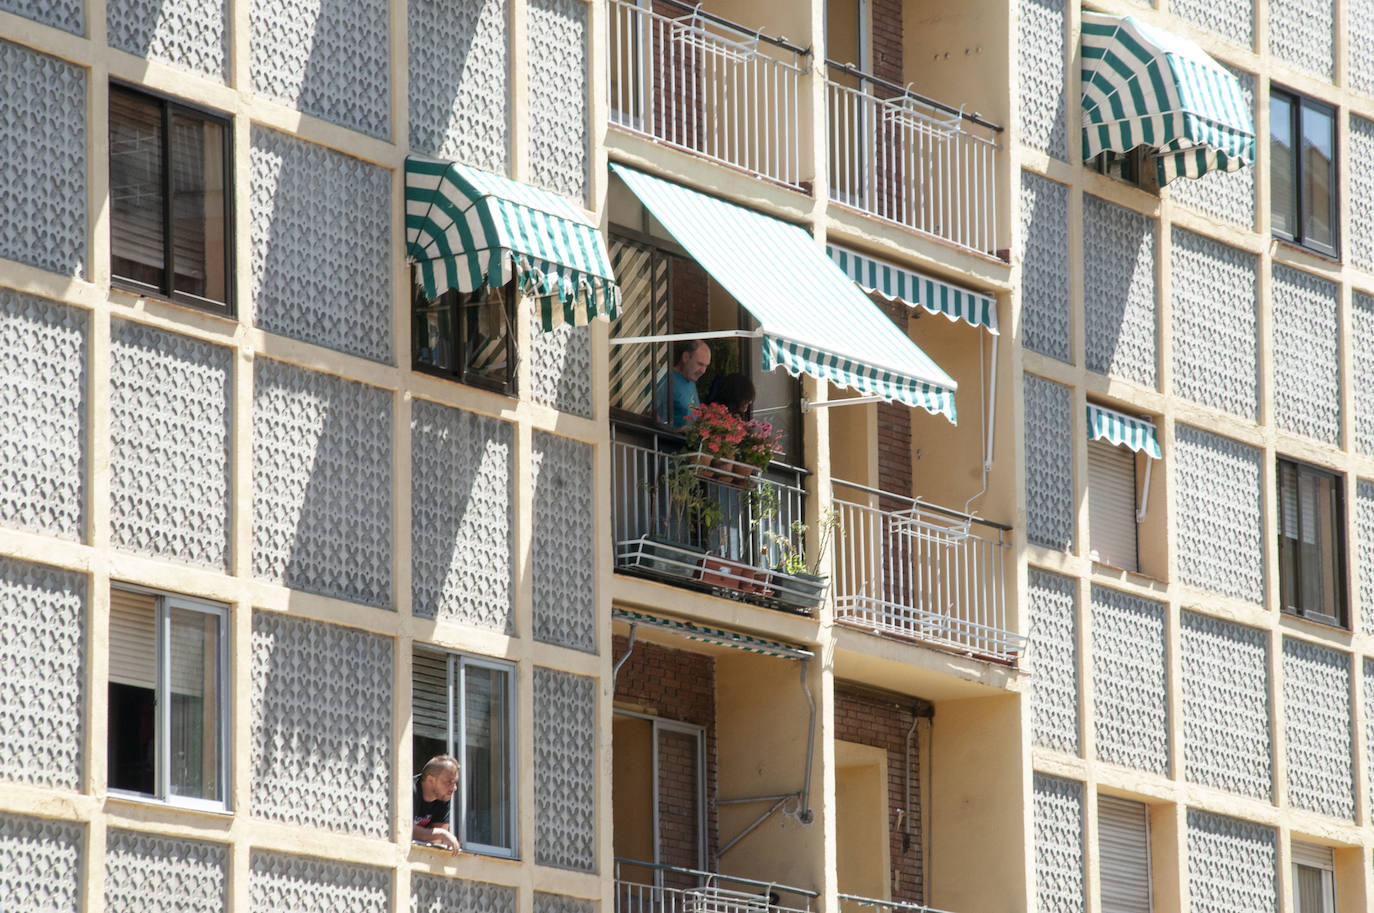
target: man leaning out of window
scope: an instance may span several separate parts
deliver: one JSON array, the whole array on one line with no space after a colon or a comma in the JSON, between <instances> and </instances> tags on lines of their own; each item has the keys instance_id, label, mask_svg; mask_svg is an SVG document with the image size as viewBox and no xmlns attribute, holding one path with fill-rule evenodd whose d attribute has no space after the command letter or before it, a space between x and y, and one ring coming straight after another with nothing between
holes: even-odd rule
<instances>
[{"instance_id":1,"label":"man leaning out of window","mask_svg":"<svg viewBox=\"0 0 1374 913\"><path fill-rule=\"evenodd\" d=\"M451 755L437 755L429 760L414 781L412 804L413 821L412 841L433 844L447 849L456 856L460 849L460 843L451 830L450 817L452 798L458 784L460 763Z\"/></svg>"}]
</instances>

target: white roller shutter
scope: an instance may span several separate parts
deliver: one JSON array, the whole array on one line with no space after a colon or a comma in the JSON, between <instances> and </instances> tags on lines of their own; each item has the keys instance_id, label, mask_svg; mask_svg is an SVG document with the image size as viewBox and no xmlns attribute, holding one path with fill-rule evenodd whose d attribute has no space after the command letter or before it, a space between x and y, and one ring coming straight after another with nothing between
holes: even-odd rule
<instances>
[{"instance_id":1,"label":"white roller shutter","mask_svg":"<svg viewBox=\"0 0 1374 913\"><path fill-rule=\"evenodd\" d=\"M1294 842L1290 846L1293 863L1319 869L1330 871L1334 869L1333 855L1330 847Z\"/></svg>"},{"instance_id":2,"label":"white roller shutter","mask_svg":"<svg viewBox=\"0 0 1374 913\"><path fill-rule=\"evenodd\" d=\"M156 596L111 588L110 594L109 637L109 678L111 682L155 690L157 682L156 639Z\"/></svg>"},{"instance_id":3,"label":"white roller shutter","mask_svg":"<svg viewBox=\"0 0 1374 913\"><path fill-rule=\"evenodd\" d=\"M447 682L448 659L446 655L416 651L413 655L413 706L414 734L428 738L442 740L448 739L448 710L449 692Z\"/></svg>"},{"instance_id":4,"label":"white roller shutter","mask_svg":"<svg viewBox=\"0 0 1374 913\"><path fill-rule=\"evenodd\" d=\"M1148 811L1144 804L1108 796L1098 796L1098 841L1101 900L1101 913L1151 913L1151 879L1149 855Z\"/></svg>"},{"instance_id":5,"label":"white roller shutter","mask_svg":"<svg viewBox=\"0 0 1374 913\"><path fill-rule=\"evenodd\" d=\"M1136 504L1136 454L1125 447L1113 445L1102 441L1089 441L1088 446L1088 493L1090 550L1096 553L1096 560L1104 564L1130 571L1138 571Z\"/></svg>"}]
</instances>

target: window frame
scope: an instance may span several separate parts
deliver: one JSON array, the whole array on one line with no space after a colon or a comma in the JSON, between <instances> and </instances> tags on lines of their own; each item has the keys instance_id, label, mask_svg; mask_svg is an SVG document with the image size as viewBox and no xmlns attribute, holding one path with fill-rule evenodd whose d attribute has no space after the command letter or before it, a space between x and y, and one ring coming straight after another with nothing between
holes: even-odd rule
<instances>
[{"instance_id":1,"label":"window frame","mask_svg":"<svg viewBox=\"0 0 1374 913\"><path fill-rule=\"evenodd\" d=\"M1140 523L1138 516L1140 497L1140 464L1142 455L1123 445L1113 443L1107 440L1090 440L1086 441L1088 449L1086 468L1088 507L1088 549L1093 561L1102 565L1136 574L1140 573ZM1123 466L1129 460L1131 500L1128 519L1132 553L1129 565L1110 560L1110 556L1103 556L1099 548L1094 547L1094 542L1102 543L1108 537L1102 536L1103 530L1094 530L1094 519L1102 519L1105 513L1099 502L1095 508L1093 493L1096 489L1101 495L1100 486L1094 485L1100 463L1094 460L1093 453L1099 452L1106 456L1107 449L1125 452L1126 457L1121 459Z\"/></svg>"},{"instance_id":2,"label":"window frame","mask_svg":"<svg viewBox=\"0 0 1374 913\"><path fill-rule=\"evenodd\" d=\"M1347 581L1345 484L1343 474L1279 455L1275 462L1280 613L1347 630L1350 624L1349 597ZM1331 616L1320 610L1299 605L1289 605L1286 595L1288 575L1296 573L1292 588L1300 601L1303 590L1301 547L1303 521L1302 502L1302 479L1314 476L1329 481L1332 517L1330 533L1335 537L1330 546L1333 563L1332 576L1333 602L1338 614ZM1291 561L1285 559L1285 529L1283 478L1285 465L1296 471L1295 498L1298 513L1294 520L1298 533L1296 558ZM1327 531L1316 527L1318 541L1312 544L1322 547L1321 537L1327 536Z\"/></svg>"},{"instance_id":3,"label":"window frame","mask_svg":"<svg viewBox=\"0 0 1374 913\"><path fill-rule=\"evenodd\" d=\"M449 368L421 359L419 324L424 313L451 292L455 295L455 316L461 313L470 294L447 289L434 299L426 299L414 266L411 266L411 358L413 371L508 396L518 396L517 372L518 354L518 323L520 312L516 307L520 296L514 279L499 288L506 325L505 353L507 372L504 379L495 379L481 375L473 370L466 355L466 337L463 320L453 319L452 326L456 329L448 342L455 353L453 368ZM498 289L485 284L480 291L488 296Z\"/></svg>"},{"instance_id":4,"label":"window frame","mask_svg":"<svg viewBox=\"0 0 1374 913\"><path fill-rule=\"evenodd\" d=\"M154 651L156 665L156 676L153 744L155 757L154 793L109 786L108 763L106 776L109 795L141 801L150 801L175 807L217 812L232 812L230 789L232 782L232 753L230 749L232 698L229 682L229 606L191 597L120 583L110 589L153 598L155 618ZM221 799L208 799L171 793L171 726L170 673L172 660L170 615L173 608L214 617L218 620L216 694L218 724L215 728L218 747L216 771ZM111 683L107 667L106 688ZM106 749L108 762L109 741L107 732Z\"/></svg>"},{"instance_id":5,"label":"window frame","mask_svg":"<svg viewBox=\"0 0 1374 913\"><path fill-rule=\"evenodd\" d=\"M1274 202L1273 183L1275 179L1273 156L1269 157L1270 177L1270 216L1271 234L1275 237L1327 257L1339 260L1341 244L1340 229L1341 197L1340 188L1339 107L1283 87L1271 85L1269 103L1270 122L1269 127L1271 146L1276 133L1272 109L1276 98L1286 99L1289 106L1289 121L1285 130L1292 158L1292 169L1288 177L1292 190L1293 210L1296 232L1290 232L1274 227ZM1310 110L1330 117L1332 157L1329 166L1330 195L1331 201L1328 215L1332 239L1330 244L1307 238L1305 228L1310 212L1309 203L1304 192L1302 177L1304 169L1304 113Z\"/></svg>"},{"instance_id":6,"label":"window frame","mask_svg":"<svg viewBox=\"0 0 1374 913\"><path fill-rule=\"evenodd\" d=\"M145 296L150 296L232 318L236 316L234 233L235 222L234 191L235 187L233 118L229 115L116 79L109 81L110 95L120 93L156 104L159 108L161 135L160 162L162 198L161 214L163 249L162 279L156 288L135 279L115 275L111 262L111 286ZM225 274L225 302L220 302L179 290L175 286L175 262L173 170L170 166L172 136L171 123L174 112L220 126L223 167L223 258ZM107 101L107 138L113 123ZM113 218L108 236L113 262ZM108 200L113 214L113 191L107 187ZM111 153L107 153L107 174Z\"/></svg>"},{"instance_id":7,"label":"window frame","mask_svg":"<svg viewBox=\"0 0 1374 913\"><path fill-rule=\"evenodd\" d=\"M476 854L519 860L519 792L518 667L517 663L416 643L412 653L423 653L445 660L446 715L445 752L459 760L461 781L450 802L450 824L464 851ZM505 676L507 693L506 730L506 785L509 798L505 824L509 834L510 847L469 841L467 833L467 779L469 767L466 751L466 721L461 719L466 707L467 676L463 673L469 667L498 672ZM412 757L412 766L418 771L426 759ZM412 691L412 717L415 698ZM455 695L455 680L460 684ZM461 753L454 751L461 746ZM412 747L415 736L412 731Z\"/></svg>"},{"instance_id":8,"label":"window frame","mask_svg":"<svg viewBox=\"0 0 1374 913\"><path fill-rule=\"evenodd\" d=\"M1318 861L1315 857L1324 851L1330 853L1329 848L1296 843L1290 844L1291 875L1293 888L1292 905L1293 913L1336 913L1334 861ZM1320 873L1322 890L1321 909L1316 911L1305 910L1300 907L1299 880L1300 868Z\"/></svg>"}]
</instances>

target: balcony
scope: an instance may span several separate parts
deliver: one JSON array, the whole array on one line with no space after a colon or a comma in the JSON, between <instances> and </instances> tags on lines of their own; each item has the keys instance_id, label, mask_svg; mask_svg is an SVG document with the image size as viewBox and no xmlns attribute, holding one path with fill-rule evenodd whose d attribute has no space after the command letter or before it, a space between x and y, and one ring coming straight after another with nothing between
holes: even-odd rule
<instances>
[{"instance_id":1,"label":"balcony","mask_svg":"<svg viewBox=\"0 0 1374 913\"><path fill-rule=\"evenodd\" d=\"M999 125L835 61L827 61L823 115L829 164L811 171L809 124L810 93L804 76L811 70L811 52L675 0L611 0L609 7L609 77L610 119L613 126L798 189L808 189L812 175L823 170L829 179L831 201L984 254L998 249L996 187Z\"/></svg>"},{"instance_id":2,"label":"balcony","mask_svg":"<svg viewBox=\"0 0 1374 913\"><path fill-rule=\"evenodd\" d=\"M716 468L688 481L693 488L692 503L685 503L679 492L684 476L695 474L690 454L681 453L682 436L617 423L612 429L612 491L616 571L784 611L809 615L824 593L804 578L772 570L776 557L775 537L785 537L793 522L804 519L804 470L774 461L760 477L750 477L745 471Z\"/></svg>"},{"instance_id":3,"label":"balcony","mask_svg":"<svg viewBox=\"0 0 1374 913\"><path fill-rule=\"evenodd\" d=\"M982 520L963 513L851 483L834 480L835 503L843 535L837 542L835 583L836 621L884 635L907 638L1014 666L1025 647L1027 639L1008 630L1005 581L1006 526Z\"/></svg>"},{"instance_id":4,"label":"balcony","mask_svg":"<svg viewBox=\"0 0 1374 913\"><path fill-rule=\"evenodd\" d=\"M819 896L816 892L775 883L627 859L617 858L615 862L615 913L811 913Z\"/></svg>"},{"instance_id":5,"label":"balcony","mask_svg":"<svg viewBox=\"0 0 1374 913\"><path fill-rule=\"evenodd\" d=\"M841 909L847 913L865 913L870 910L876 913L947 913L928 906L869 898L850 894L841 893L837 896L841 902Z\"/></svg>"},{"instance_id":6,"label":"balcony","mask_svg":"<svg viewBox=\"0 0 1374 913\"><path fill-rule=\"evenodd\" d=\"M996 154L999 148L994 137L1001 127L845 65L828 60L826 90L830 200L976 251L991 253L997 248Z\"/></svg>"}]
</instances>

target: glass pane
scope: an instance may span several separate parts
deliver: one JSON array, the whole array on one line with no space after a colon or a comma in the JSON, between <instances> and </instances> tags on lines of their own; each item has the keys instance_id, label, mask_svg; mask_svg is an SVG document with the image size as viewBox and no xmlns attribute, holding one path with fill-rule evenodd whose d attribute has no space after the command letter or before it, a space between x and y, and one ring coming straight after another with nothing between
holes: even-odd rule
<instances>
[{"instance_id":1,"label":"glass pane","mask_svg":"<svg viewBox=\"0 0 1374 913\"><path fill-rule=\"evenodd\" d=\"M1270 96L1270 131L1271 219L1273 232L1292 238L1296 236L1298 229L1295 186L1295 162L1293 144L1293 102L1286 96L1276 93Z\"/></svg>"},{"instance_id":2,"label":"glass pane","mask_svg":"<svg viewBox=\"0 0 1374 913\"><path fill-rule=\"evenodd\" d=\"M1283 609L1295 609L1300 607L1298 588L1300 579L1299 566L1299 544L1298 475L1296 467L1289 463L1279 462L1278 469L1279 546L1281 596Z\"/></svg>"},{"instance_id":3,"label":"glass pane","mask_svg":"<svg viewBox=\"0 0 1374 913\"><path fill-rule=\"evenodd\" d=\"M504 289L487 287L469 296L462 306L464 358L469 376L504 382L510 374L507 347L512 330L507 319Z\"/></svg>"},{"instance_id":4,"label":"glass pane","mask_svg":"<svg viewBox=\"0 0 1374 913\"><path fill-rule=\"evenodd\" d=\"M170 641L169 700L169 785L171 794L217 800L221 798L219 733L221 729L219 651L220 615L172 607L168 613Z\"/></svg>"},{"instance_id":5,"label":"glass pane","mask_svg":"<svg viewBox=\"0 0 1374 913\"><path fill-rule=\"evenodd\" d=\"M218 302L225 302L227 285L224 139L222 125L184 113L173 112L171 125L173 263L175 270L175 290Z\"/></svg>"},{"instance_id":6,"label":"glass pane","mask_svg":"<svg viewBox=\"0 0 1374 913\"><path fill-rule=\"evenodd\" d=\"M451 289L431 301L425 299L423 293L417 287L413 295L414 337L414 357L417 364L429 366L451 372L456 370L454 355L454 333L453 316L457 306L457 292Z\"/></svg>"},{"instance_id":7,"label":"glass pane","mask_svg":"<svg viewBox=\"0 0 1374 913\"><path fill-rule=\"evenodd\" d=\"M509 675L505 671L464 665L464 761L462 773L466 802L463 841L511 849L510 816L511 806L509 709Z\"/></svg>"},{"instance_id":8,"label":"glass pane","mask_svg":"<svg viewBox=\"0 0 1374 913\"><path fill-rule=\"evenodd\" d=\"M1336 186L1334 120L1332 114L1327 110L1304 105L1302 112L1301 182L1303 211L1303 240L1307 242L1329 248L1334 247L1336 226L1334 219Z\"/></svg>"},{"instance_id":9,"label":"glass pane","mask_svg":"<svg viewBox=\"0 0 1374 913\"><path fill-rule=\"evenodd\" d=\"M164 251L161 105L155 101L112 89L110 95L110 148L111 250L113 275L159 290L163 289L165 260Z\"/></svg>"},{"instance_id":10,"label":"glass pane","mask_svg":"<svg viewBox=\"0 0 1374 913\"><path fill-rule=\"evenodd\" d=\"M109 786L114 789L128 790L151 795L156 792L156 699L157 677L156 632L156 599L150 596L111 589L109 624L109 658L107 760Z\"/></svg>"},{"instance_id":11,"label":"glass pane","mask_svg":"<svg viewBox=\"0 0 1374 913\"><path fill-rule=\"evenodd\" d=\"M1329 913L1323 906L1323 872L1317 868L1295 864L1294 913Z\"/></svg>"}]
</instances>

